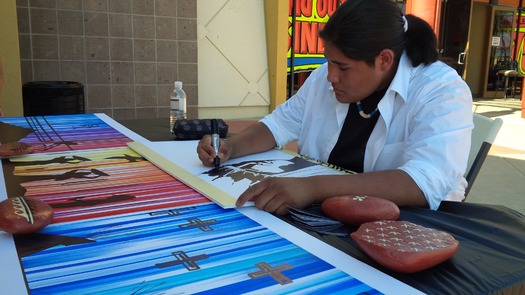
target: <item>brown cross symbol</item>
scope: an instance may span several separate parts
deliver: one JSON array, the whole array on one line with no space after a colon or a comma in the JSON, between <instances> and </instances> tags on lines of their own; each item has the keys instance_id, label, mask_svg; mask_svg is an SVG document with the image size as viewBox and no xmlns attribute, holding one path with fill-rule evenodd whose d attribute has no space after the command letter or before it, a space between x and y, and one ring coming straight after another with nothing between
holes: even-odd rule
<instances>
[{"instance_id":1,"label":"brown cross symbol","mask_svg":"<svg viewBox=\"0 0 525 295\"><path fill-rule=\"evenodd\" d=\"M283 271L288 270L292 268L289 264L284 264L274 267L270 266L267 262L261 262L256 264L260 271L249 273L248 276L253 279L257 279L263 277L269 276L278 282L282 285L292 283L293 281L281 273Z\"/></svg>"},{"instance_id":2,"label":"brown cross symbol","mask_svg":"<svg viewBox=\"0 0 525 295\"><path fill-rule=\"evenodd\" d=\"M168 210L164 210L152 212L149 213L150 216L154 216L168 214L166 215L173 216L177 216L181 215L181 212L184 211L189 210L193 210L197 208L193 207L187 207L189 208L185 208L173 210L172 209Z\"/></svg>"},{"instance_id":3,"label":"brown cross symbol","mask_svg":"<svg viewBox=\"0 0 525 295\"><path fill-rule=\"evenodd\" d=\"M181 215L180 211L178 210L164 210L160 211L150 212L149 215L152 216L162 215L166 214L170 216L177 216Z\"/></svg>"},{"instance_id":4,"label":"brown cross symbol","mask_svg":"<svg viewBox=\"0 0 525 295\"><path fill-rule=\"evenodd\" d=\"M205 254L203 254L190 257L183 251L175 251L177 252L172 252L173 256L178 259L177 260L169 261L170 262L158 263L154 265L158 268L164 268L178 265L183 264L183 266L189 271L198 270L201 268L194 262L201 260L206 259L209 257Z\"/></svg>"},{"instance_id":5,"label":"brown cross symbol","mask_svg":"<svg viewBox=\"0 0 525 295\"><path fill-rule=\"evenodd\" d=\"M208 225L212 224L217 223L217 219L214 219L203 221L198 218L192 218L194 219L189 219L187 224L179 225L179 228L195 227L205 232L214 230L213 228Z\"/></svg>"}]
</instances>

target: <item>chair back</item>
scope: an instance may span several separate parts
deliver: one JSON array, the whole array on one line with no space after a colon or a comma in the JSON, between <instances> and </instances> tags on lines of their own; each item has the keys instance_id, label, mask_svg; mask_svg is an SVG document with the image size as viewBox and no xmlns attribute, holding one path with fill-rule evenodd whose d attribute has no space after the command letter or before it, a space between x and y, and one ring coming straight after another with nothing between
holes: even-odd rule
<instances>
[{"instance_id":1,"label":"chair back","mask_svg":"<svg viewBox=\"0 0 525 295\"><path fill-rule=\"evenodd\" d=\"M467 167L467 172L465 176L468 184L465 194L465 200L475 180L499 131L503 123L502 119L498 118L492 119L482 115L474 113L473 116L474 128L472 131L472 136L471 147Z\"/></svg>"}]
</instances>

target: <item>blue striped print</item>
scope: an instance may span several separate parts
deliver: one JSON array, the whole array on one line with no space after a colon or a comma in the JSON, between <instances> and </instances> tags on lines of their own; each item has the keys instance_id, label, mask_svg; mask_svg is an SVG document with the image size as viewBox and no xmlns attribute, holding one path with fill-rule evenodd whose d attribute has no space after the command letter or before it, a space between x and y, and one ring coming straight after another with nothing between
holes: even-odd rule
<instances>
[{"instance_id":1,"label":"blue striped print","mask_svg":"<svg viewBox=\"0 0 525 295\"><path fill-rule=\"evenodd\" d=\"M345 290L345 294L356 294L364 291L375 294L373 289L269 230L235 210L225 210L214 204L207 204L183 212L178 216L161 215L151 216L147 213L139 213L50 225L42 233L93 239L93 243L54 247L23 258L22 262L31 293L38 294L168 294L180 292L193 293L216 293L230 294L250 292L293 293L307 290L311 293L321 292L325 294ZM252 279L247 274L259 271L255 264L265 262L274 267L288 263L292 268L281 272L293 282L282 286L270 276ZM181 264L162 268L156 268L157 264L176 260L172 252L183 251L190 257L206 254L207 258L195 262L201 269L189 271ZM203 221L216 219L217 223L211 224L212 231L205 232L193 227L179 227L192 218L198 218Z\"/></svg>"}]
</instances>

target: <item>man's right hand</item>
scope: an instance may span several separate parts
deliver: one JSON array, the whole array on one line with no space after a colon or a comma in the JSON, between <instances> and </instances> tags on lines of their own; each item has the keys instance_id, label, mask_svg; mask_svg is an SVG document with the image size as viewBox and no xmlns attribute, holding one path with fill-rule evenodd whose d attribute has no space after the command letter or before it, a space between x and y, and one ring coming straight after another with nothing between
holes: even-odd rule
<instances>
[{"instance_id":1,"label":"man's right hand","mask_svg":"<svg viewBox=\"0 0 525 295\"><path fill-rule=\"evenodd\" d=\"M215 151L212 145L212 140L210 135L205 135L199 142L197 148L197 152L198 156L202 163L206 166L214 166L214 159L216 155ZM224 139L220 139L219 142L220 142L219 153L218 155L221 163L227 161L230 157L232 152L232 148L228 142Z\"/></svg>"}]
</instances>

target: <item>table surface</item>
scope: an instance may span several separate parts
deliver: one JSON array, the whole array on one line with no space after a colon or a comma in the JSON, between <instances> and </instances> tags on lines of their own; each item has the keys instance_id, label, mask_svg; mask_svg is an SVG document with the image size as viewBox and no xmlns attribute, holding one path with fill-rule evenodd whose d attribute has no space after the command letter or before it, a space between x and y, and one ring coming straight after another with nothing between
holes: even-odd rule
<instances>
[{"instance_id":1,"label":"table surface","mask_svg":"<svg viewBox=\"0 0 525 295\"><path fill-rule=\"evenodd\" d=\"M174 138L171 134L169 128L169 118L156 118L152 119L139 119L119 120L117 121L127 128L151 141L161 141L174 140ZM255 119L242 119L237 120L227 120L228 128L228 134L234 134L240 131L244 128L250 124L254 124L258 121Z\"/></svg>"},{"instance_id":2,"label":"table surface","mask_svg":"<svg viewBox=\"0 0 525 295\"><path fill-rule=\"evenodd\" d=\"M444 201L437 211L420 208L401 208L401 214L399 219L450 233L459 241L459 248L453 258L432 268L412 274L404 274L390 271L378 264L361 251L352 239L348 237L343 238L330 235L322 235L312 232L307 232L323 241L403 282L429 294L485 294L490 293L525 294L525 216L517 211L501 206ZM168 118L153 119L121 120L119 122L131 130L152 141L173 140L168 128ZM256 120L232 120L227 122L233 134ZM288 222L293 223L290 219L285 218Z\"/></svg>"}]
</instances>

